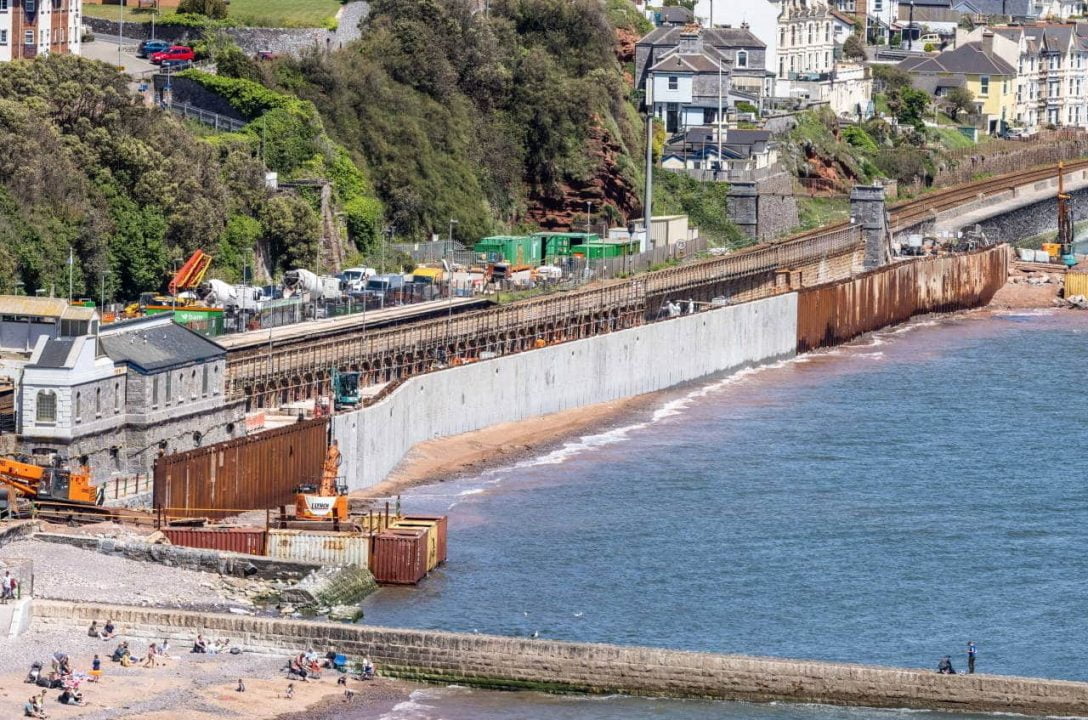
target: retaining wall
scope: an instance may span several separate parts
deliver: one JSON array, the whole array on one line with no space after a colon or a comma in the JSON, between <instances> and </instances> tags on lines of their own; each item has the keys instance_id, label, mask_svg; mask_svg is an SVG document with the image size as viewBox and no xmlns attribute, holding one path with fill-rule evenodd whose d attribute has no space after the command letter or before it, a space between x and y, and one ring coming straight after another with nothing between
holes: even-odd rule
<instances>
[{"instance_id":1,"label":"retaining wall","mask_svg":"<svg viewBox=\"0 0 1088 720\"><path fill-rule=\"evenodd\" d=\"M383 481L414 444L435 438L460 434L491 426L651 392L710 375L732 371L792 356L796 345L797 295L790 293L750 302L454 368L409 379L381 403L333 418L333 433L343 454L342 473L354 491Z\"/></svg>"},{"instance_id":2,"label":"retaining wall","mask_svg":"<svg viewBox=\"0 0 1088 720\"><path fill-rule=\"evenodd\" d=\"M370 656L383 675L496 688L526 688L555 691L772 702L779 701L844 705L1072 716L1088 715L1088 683L986 675L938 675L933 671L687 652L657 649L384 628L57 601L35 601L34 628L58 627L81 632L91 620L112 617L125 637L171 638L179 648L199 634L228 638L248 651L284 655L311 648L321 651L333 648L352 657Z\"/></svg>"}]
</instances>

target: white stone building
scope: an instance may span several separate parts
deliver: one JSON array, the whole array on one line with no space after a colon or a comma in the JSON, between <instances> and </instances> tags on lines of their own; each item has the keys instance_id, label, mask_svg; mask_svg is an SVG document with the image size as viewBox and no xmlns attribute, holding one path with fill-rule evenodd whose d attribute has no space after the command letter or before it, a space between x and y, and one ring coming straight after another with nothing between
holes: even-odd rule
<instances>
[{"instance_id":1,"label":"white stone building","mask_svg":"<svg viewBox=\"0 0 1088 720\"><path fill-rule=\"evenodd\" d=\"M0 0L0 61L27 59L49 54L79 54L81 47L82 0Z\"/></svg>"}]
</instances>

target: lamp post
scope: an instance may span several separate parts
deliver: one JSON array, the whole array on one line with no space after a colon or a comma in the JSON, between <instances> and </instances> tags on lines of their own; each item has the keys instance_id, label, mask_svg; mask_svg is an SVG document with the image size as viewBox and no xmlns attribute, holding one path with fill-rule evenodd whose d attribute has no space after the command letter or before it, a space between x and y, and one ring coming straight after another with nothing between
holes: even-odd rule
<instances>
[{"instance_id":1,"label":"lamp post","mask_svg":"<svg viewBox=\"0 0 1088 720\"><path fill-rule=\"evenodd\" d=\"M913 19L914 13L914 0L911 0L909 7L908 41L908 51L913 51L913 38L914 30L913 32L914 23Z\"/></svg>"},{"instance_id":2,"label":"lamp post","mask_svg":"<svg viewBox=\"0 0 1088 720\"><path fill-rule=\"evenodd\" d=\"M586 230L587 234L592 232L592 201L587 201L587 209Z\"/></svg>"},{"instance_id":3,"label":"lamp post","mask_svg":"<svg viewBox=\"0 0 1088 720\"><path fill-rule=\"evenodd\" d=\"M453 227L458 224L458 220L450 218L449 222L449 226L447 242L447 263L449 276L447 284L448 304L448 312L446 330L446 351L449 352L449 345L452 319L453 297L453 271L452 248L452 237ZM446 359L448 362L448 354Z\"/></svg>"}]
</instances>

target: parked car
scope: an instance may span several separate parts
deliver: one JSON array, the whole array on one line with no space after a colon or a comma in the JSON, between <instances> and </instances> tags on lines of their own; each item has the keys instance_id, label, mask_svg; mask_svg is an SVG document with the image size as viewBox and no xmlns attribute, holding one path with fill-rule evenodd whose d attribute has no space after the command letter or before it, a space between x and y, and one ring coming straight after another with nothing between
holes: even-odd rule
<instances>
[{"instance_id":1,"label":"parked car","mask_svg":"<svg viewBox=\"0 0 1088 720\"><path fill-rule=\"evenodd\" d=\"M152 54L149 58L153 64L161 64L165 61L169 60L176 61L184 61L191 62L195 60L195 54L191 47L175 45L170 47L166 50Z\"/></svg>"},{"instance_id":2,"label":"parked car","mask_svg":"<svg viewBox=\"0 0 1088 720\"><path fill-rule=\"evenodd\" d=\"M148 58L155 53L164 52L170 49L171 45L169 42L161 40L144 40L139 44L136 55L139 58Z\"/></svg>"},{"instance_id":3,"label":"parked car","mask_svg":"<svg viewBox=\"0 0 1088 720\"><path fill-rule=\"evenodd\" d=\"M192 61L188 60L165 59L160 64L161 68L165 70L174 70L174 71L187 69L192 65Z\"/></svg>"}]
</instances>

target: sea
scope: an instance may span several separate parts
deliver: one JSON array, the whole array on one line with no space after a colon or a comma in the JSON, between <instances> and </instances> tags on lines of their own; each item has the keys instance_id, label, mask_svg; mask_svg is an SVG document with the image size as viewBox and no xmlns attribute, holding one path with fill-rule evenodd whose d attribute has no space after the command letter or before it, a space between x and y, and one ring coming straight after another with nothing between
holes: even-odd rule
<instances>
[{"instance_id":1,"label":"sea","mask_svg":"<svg viewBox=\"0 0 1088 720\"><path fill-rule=\"evenodd\" d=\"M367 624L588 641L934 669L944 654L962 671L969 639L979 644L978 671L1088 680L1084 619L1088 613L1088 499L1083 460L1088 431L1088 404L1084 399L1088 312L1029 310L930 317L862 338L855 343L671 390L657 406L511 465L407 492L401 500L412 511L450 514L449 561L415 588L384 588L363 603ZM808 706L564 696L427 686L379 717L383 720L647 720L653 718L767 720L870 720L941 713Z\"/></svg>"}]
</instances>

